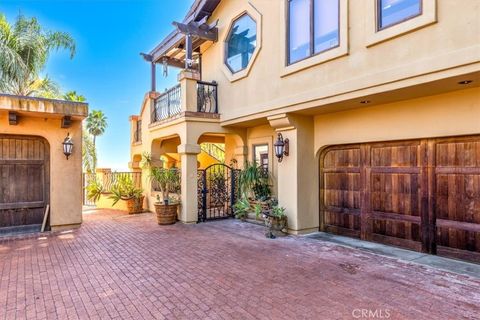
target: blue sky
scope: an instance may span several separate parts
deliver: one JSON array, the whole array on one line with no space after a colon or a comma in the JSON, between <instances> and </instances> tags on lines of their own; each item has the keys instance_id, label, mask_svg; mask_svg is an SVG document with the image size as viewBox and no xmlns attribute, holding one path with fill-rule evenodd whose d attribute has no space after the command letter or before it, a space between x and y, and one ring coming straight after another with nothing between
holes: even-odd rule
<instances>
[{"instance_id":1,"label":"blue sky","mask_svg":"<svg viewBox=\"0 0 480 320\"><path fill-rule=\"evenodd\" d=\"M118 170L127 169L130 141L128 115L138 114L143 97L150 87L150 65L141 58L139 53L149 51L173 30L172 21L182 20L194 0L55 0L34 0L24 1L0 0L0 12L6 15L11 24L19 12L28 17L35 17L48 29L68 32L75 38L77 46L77 55L71 61L67 52L61 51L52 55L44 72L60 85L64 91L75 90L86 97L91 109L102 109L107 116L109 125L105 134L97 139L97 145L99 160L99 167L110 167ZM176 80L177 70L170 69L168 78L163 78L159 67L157 73L157 90L172 86Z\"/></svg>"}]
</instances>

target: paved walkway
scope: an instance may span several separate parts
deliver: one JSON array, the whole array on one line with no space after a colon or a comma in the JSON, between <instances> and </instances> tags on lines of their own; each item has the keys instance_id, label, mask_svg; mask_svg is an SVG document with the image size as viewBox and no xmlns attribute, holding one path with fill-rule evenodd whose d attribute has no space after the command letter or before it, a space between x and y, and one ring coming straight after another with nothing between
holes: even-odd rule
<instances>
[{"instance_id":1,"label":"paved walkway","mask_svg":"<svg viewBox=\"0 0 480 320\"><path fill-rule=\"evenodd\" d=\"M305 237L288 237L272 240L264 238L262 227L231 220L192 225L157 226L152 214L128 216L111 210L85 216L85 223L79 230L42 236L33 235L18 239L0 239L0 319L155 319L380 319L480 319L480 279L455 274Z\"/></svg>"}]
</instances>

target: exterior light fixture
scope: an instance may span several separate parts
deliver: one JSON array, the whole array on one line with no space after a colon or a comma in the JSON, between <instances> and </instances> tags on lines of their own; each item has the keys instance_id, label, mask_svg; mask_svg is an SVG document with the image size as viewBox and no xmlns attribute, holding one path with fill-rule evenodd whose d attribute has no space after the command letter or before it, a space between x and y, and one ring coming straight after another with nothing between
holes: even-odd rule
<instances>
[{"instance_id":1,"label":"exterior light fixture","mask_svg":"<svg viewBox=\"0 0 480 320\"><path fill-rule=\"evenodd\" d=\"M278 162L282 162L283 158L283 156L288 156L289 154L289 140L287 137L284 141L282 134L278 133L277 139L275 143L274 144L275 154L276 158L277 156Z\"/></svg>"},{"instance_id":2,"label":"exterior light fixture","mask_svg":"<svg viewBox=\"0 0 480 320\"><path fill-rule=\"evenodd\" d=\"M458 84L463 85L467 85L473 82L473 80L466 80L458 82Z\"/></svg>"},{"instance_id":3,"label":"exterior light fixture","mask_svg":"<svg viewBox=\"0 0 480 320\"><path fill-rule=\"evenodd\" d=\"M62 144L63 144L63 152L67 159L67 161L69 157L72 153L73 149L73 142L69 134L69 132L64 140Z\"/></svg>"}]
</instances>

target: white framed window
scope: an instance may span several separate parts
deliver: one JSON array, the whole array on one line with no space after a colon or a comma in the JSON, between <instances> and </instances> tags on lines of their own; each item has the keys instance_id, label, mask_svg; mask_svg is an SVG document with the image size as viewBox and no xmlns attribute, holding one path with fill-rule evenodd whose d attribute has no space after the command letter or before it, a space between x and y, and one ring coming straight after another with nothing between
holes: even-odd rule
<instances>
[{"instance_id":1,"label":"white framed window","mask_svg":"<svg viewBox=\"0 0 480 320\"><path fill-rule=\"evenodd\" d=\"M287 25L288 31L287 35L288 49L288 64L292 64L336 47L339 45L340 39L339 31L340 27L339 23L340 19L339 14L340 0L288 0L288 16Z\"/></svg>"},{"instance_id":2,"label":"white framed window","mask_svg":"<svg viewBox=\"0 0 480 320\"><path fill-rule=\"evenodd\" d=\"M367 3L367 14L365 15L366 23L366 46L369 47L391 39L417 30L437 22L436 5L436 0L369 0Z\"/></svg>"},{"instance_id":3,"label":"white framed window","mask_svg":"<svg viewBox=\"0 0 480 320\"><path fill-rule=\"evenodd\" d=\"M285 44L285 49L282 54L283 71L281 76L286 76L306 68L332 60L348 54L348 0L284 0L284 6L281 11L282 18L285 22L282 26L282 37L281 41Z\"/></svg>"},{"instance_id":4,"label":"white framed window","mask_svg":"<svg viewBox=\"0 0 480 320\"><path fill-rule=\"evenodd\" d=\"M377 24L377 29L381 30L400 23L404 22L417 16L421 15L422 11L422 0L377 0L377 15L378 19Z\"/></svg>"}]
</instances>

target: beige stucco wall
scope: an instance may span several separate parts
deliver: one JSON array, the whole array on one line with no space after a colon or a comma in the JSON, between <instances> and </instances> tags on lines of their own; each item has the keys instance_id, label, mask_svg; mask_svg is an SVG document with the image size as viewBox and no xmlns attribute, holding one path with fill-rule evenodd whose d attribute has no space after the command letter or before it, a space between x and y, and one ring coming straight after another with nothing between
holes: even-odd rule
<instances>
[{"instance_id":1,"label":"beige stucco wall","mask_svg":"<svg viewBox=\"0 0 480 320\"><path fill-rule=\"evenodd\" d=\"M455 1L443 0L424 0L425 14L417 20L411 20L380 32L374 33L374 0L341 0L341 48L287 67L285 63L286 29L285 7L287 0L240 0L236 1L222 1L209 19L210 24L218 19L219 41L214 43L208 42L202 46L202 81L218 81L219 109L220 119L216 121L193 121L177 119L165 125L149 129L149 103L144 101L142 108L144 143L142 149L147 150L154 139L179 134L182 147L196 144L203 133L225 133L226 159L253 160L252 145L267 143L269 147L274 190L280 202L287 210L290 231L296 233L310 232L318 229L319 195L319 150L329 145L348 143L460 135L480 133L480 93L478 87L480 80L480 1L474 0ZM233 20L244 12L249 13L258 23L258 47L247 71L232 76L224 65L225 39ZM290 155L279 164L274 156L273 147L277 132L290 139ZM470 85L457 84L463 80L475 80ZM369 101L366 106L360 101Z\"/></svg>"},{"instance_id":2,"label":"beige stucco wall","mask_svg":"<svg viewBox=\"0 0 480 320\"><path fill-rule=\"evenodd\" d=\"M329 145L361 142L382 141L431 137L437 137L476 134L480 134L480 87L439 95L354 110L315 116L315 151Z\"/></svg>"},{"instance_id":3,"label":"beige stucco wall","mask_svg":"<svg viewBox=\"0 0 480 320\"><path fill-rule=\"evenodd\" d=\"M280 204L291 210L286 212L292 219L292 232L298 232L315 230L319 224L319 157L322 149L332 145L408 139L426 138L480 134L480 88L476 88L445 94L421 98L394 103L341 112L331 113L314 117L314 130L311 137L308 134L301 139L290 130L283 134L291 140L291 155L280 165L281 171L279 185L286 191L279 196ZM306 123L298 127L308 130L310 124Z\"/></svg>"},{"instance_id":4,"label":"beige stucco wall","mask_svg":"<svg viewBox=\"0 0 480 320\"><path fill-rule=\"evenodd\" d=\"M61 128L61 120L58 116L54 118L46 114L34 114L34 116L24 114L20 114L20 120L18 125L8 125L8 112L4 110L0 110L0 134L30 135L43 137L47 140L50 146L50 224L53 230L71 226L78 226L82 221L82 159L81 152L82 132L80 120L73 120L71 127L66 129ZM63 152L62 142L69 132L73 140L74 146L73 154L67 160Z\"/></svg>"},{"instance_id":5,"label":"beige stucco wall","mask_svg":"<svg viewBox=\"0 0 480 320\"><path fill-rule=\"evenodd\" d=\"M446 77L480 71L480 2L476 0L455 1L443 0L424 0L436 3L437 22L369 47L371 19L371 0L341 1L348 4L348 9L340 19L348 20L348 35L340 40L348 42L348 54L289 75L285 75L286 71L284 57L285 35L284 31L286 20L284 14L285 0L240 0L238 1L222 1L209 21L219 20L219 41L215 43L207 43L202 48L202 78L206 81L216 80L219 84L219 103L222 122L231 125L242 117L265 116L262 112L286 112L341 101L348 98L386 91L437 80ZM224 42L232 19L245 11L260 15L262 40L261 48L249 72L248 76L233 83L223 67Z\"/></svg>"}]
</instances>

